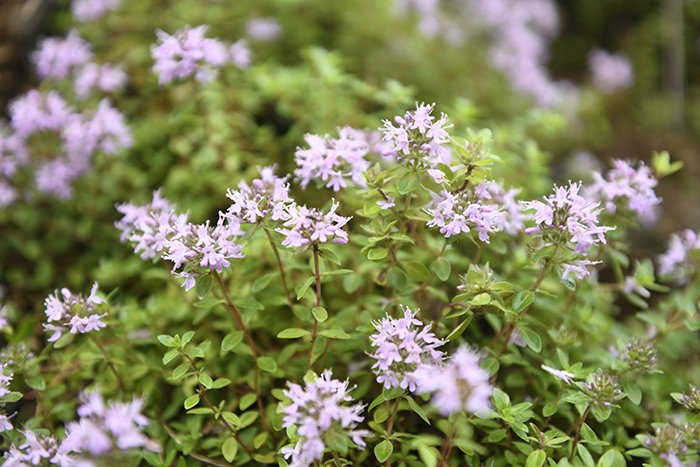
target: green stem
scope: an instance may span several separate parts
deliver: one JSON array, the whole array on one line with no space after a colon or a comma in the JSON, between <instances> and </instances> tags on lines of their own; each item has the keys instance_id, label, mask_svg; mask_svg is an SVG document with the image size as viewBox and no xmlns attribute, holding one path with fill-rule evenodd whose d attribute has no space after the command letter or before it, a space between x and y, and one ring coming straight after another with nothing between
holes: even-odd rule
<instances>
[{"instance_id":1,"label":"green stem","mask_svg":"<svg viewBox=\"0 0 700 467\"><path fill-rule=\"evenodd\" d=\"M283 287L285 295L288 305L292 310L293 306L293 302L287 284L285 271L280 256L279 252L277 248L270 232L268 228L263 228L275 256Z\"/></svg>"},{"instance_id":2,"label":"green stem","mask_svg":"<svg viewBox=\"0 0 700 467\"><path fill-rule=\"evenodd\" d=\"M321 307L321 281L319 263L319 253L318 246L314 243L313 249L314 265L316 288L316 307ZM309 351L307 358L307 368L312 369L312 356L318 330L318 320L313 316L313 326Z\"/></svg>"},{"instance_id":3,"label":"green stem","mask_svg":"<svg viewBox=\"0 0 700 467\"><path fill-rule=\"evenodd\" d=\"M394 403L392 411L387 423L387 434L386 439L389 441L393 433L393 429L395 421L398 411L400 402L400 398L397 398ZM390 458L385 461L385 467L390 467L392 464Z\"/></svg>"},{"instance_id":4,"label":"green stem","mask_svg":"<svg viewBox=\"0 0 700 467\"><path fill-rule=\"evenodd\" d=\"M593 406L592 400L587 406L580 418L578 420L575 429L575 435L570 454L568 459L571 461L575 454L576 448L579 442L581 429L583 425Z\"/></svg>"},{"instance_id":5,"label":"green stem","mask_svg":"<svg viewBox=\"0 0 700 467\"><path fill-rule=\"evenodd\" d=\"M122 392L125 388L125 385L121 376L117 370L111 358L104 347L100 342L93 334L89 333L90 338L95 345L99 348L107 364L111 371L114 375L117 381L119 387Z\"/></svg>"},{"instance_id":6,"label":"green stem","mask_svg":"<svg viewBox=\"0 0 700 467\"><path fill-rule=\"evenodd\" d=\"M225 301L227 309L238 329L243 332L244 337L250 347L254 357L257 359L260 353L257 346L248 331L237 308L233 302L228 292L227 288L218 272L212 271L214 277L220 289Z\"/></svg>"}]
</instances>

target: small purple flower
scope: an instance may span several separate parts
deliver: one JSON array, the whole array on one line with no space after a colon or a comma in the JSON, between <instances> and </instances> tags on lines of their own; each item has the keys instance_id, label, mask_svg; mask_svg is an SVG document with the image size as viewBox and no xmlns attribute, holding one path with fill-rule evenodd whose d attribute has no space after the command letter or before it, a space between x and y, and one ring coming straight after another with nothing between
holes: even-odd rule
<instances>
[{"instance_id":1,"label":"small purple flower","mask_svg":"<svg viewBox=\"0 0 700 467\"><path fill-rule=\"evenodd\" d=\"M72 5L72 10L74 18L79 22L84 23L94 21L100 18L110 11L116 10L121 4L123 0L73 0Z\"/></svg>"},{"instance_id":2,"label":"small purple flower","mask_svg":"<svg viewBox=\"0 0 700 467\"><path fill-rule=\"evenodd\" d=\"M415 318L415 313L407 307L402 307L404 314L403 318L393 319L388 315L380 321L372 322L377 332L371 336L371 345L375 348L373 353L369 354L375 361L372 367L378 382L388 389L394 387L398 387L415 393L417 386L416 371L424 364L439 366L443 358L443 352L436 349L445 344L430 331L431 325L425 325L419 320Z\"/></svg>"},{"instance_id":3,"label":"small purple flower","mask_svg":"<svg viewBox=\"0 0 700 467\"><path fill-rule=\"evenodd\" d=\"M290 466L298 467L310 465L322 459L327 439L341 437L350 438L359 448L365 448L366 444L364 438L371 434L366 430L360 430L356 428L363 420L361 413L364 407L362 404L350 404L353 400L349 393L352 389L347 381L333 380L331 370L326 370L312 381L307 381L304 388L294 383L288 383L288 389L284 390L284 395L289 399L289 403L282 407L283 418L282 427L287 428L296 428L296 441L294 446L284 446L281 451L285 458L291 458Z\"/></svg>"},{"instance_id":4,"label":"small purple flower","mask_svg":"<svg viewBox=\"0 0 700 467\"><path fill-rule=\"evenodd\" d=\"M81 68L76 77L74 83L74 90L78 99L85 99L95 90L106 92L114 92L123 88L126 84L128 77L121 67L110 64L104 64L100 65L93 63L87 63Z\"/></svg>"},{"instance_id":5,"label":"small purple flower","mask_svg":"<svg viewBox=\"0 0 700 467\"><path fill-rule=\"evenodd\" d=\"M564 381L565 383L570 384L575 377L573 373L563 370L559 370L545 365L541 365L541 368L555 377L560 380Z\"/></svg>"},{"instance_id":6,"label":"small purple flower","mask_svg":"<svg viewBox=\"0 0 700 467\"><path fill-rule=\"evenodd\" d=\"M63 79L68 77L74 69L86 64L91 60L93 56L90 44L80 38L76 30L71 30L65 38L53 37L44 39L32 56L32 60L36 67L38 75L42 79Z\"/></svg>"},{"instance_id":7,"label":"small purple flower","mask_svg":"<svg viewBox=\"0 0 700 467\"><path fill-rule=\"evenodd\" d=\"M357 186L366 187L362 174L370 166L366 158L370 151L370 147L365 132L348 127L340 128L338 138L332 138L328 135L322 136L308 134L304 137L309 148L297 148L295 155L295 161L298 167L293 173L300 181L303 189L312 181L320 182L336 192L348 186L348 180Z\"/></svg>"},{"instance_id":8,"label":"small purple flower","mask_svg":"<svg viewBox=\"0 0 700 467\"><path fill-rule=\"evenodd\" d=\"M282 28L279 23L275 18L267 17L260 17L258 18L253 18L249 19L246 25L246 30L247 34L251 39L259 41L272 41L278 38L282 33Z\"/></svg>"},{"instance_id":9,"label":"small purple flower","mask_svg":"<svg viewBox=\"0 0 700 467\"><path fill-rule=\"evenodd\" d=\"M9 388L10 384L13 379L13 374L7 363L0 363L0 397L4 397L11 392Z\"/></svg>"},{"instance_id":10,"label":"small purple flower","mask_svg":"<svg viewBox=\"0 0 700 467\"><path fill-rule=\"evenodd\" d=\"M493 391L487 372L479 366L480 356L463 344L443 366L422 366L417 375L419 392L434 394L431 403L445 416L456 412L465 411L475 413L490 409L490 398Z\"/></svg>"},{"instance_id":11,"label":"small purple flower","mask_svg":"<svg viewBox=\"0 0 700 467\"><path fill-rule=\"evenodd\" d=\"M534 210L530 217L535 223L535 227L526 228L526 233L540 235L547 244L554 244L563 250L567 250L575 257L564 266L563 278L567 280L571 275L582 278L588 275L588 266L596 263L585 259L577 259L576 256L587 256L590 249L594 246L606 243L605 233L615 228L599 225L598 217L601 211L599 203L588 200L579 194L581 183L570 183L567 187L555 186L553 192L542 201L536 200L522 203L526 210Z\"/></svg>"},{"instance_id":12,"label":"small purple flower","mask_svg":"<svg viewBox=\"0 0 700 467\"><path fill-rule=\"evenodd\" d=\"M252 61L251 56L251 52L245 40L242 39L235 42L230 46L230 50L231 60L234 65L240 69L245 69L249 67Z\"/></svg>"},{"instance_id":13,"label":"small purple flower","mask_svg":"<svg viewBox=\"0 0 700 467\"><path fill-rule=\"evenodd\" d=\"M456 192L449 192L444 190L439 194L435 195L432 201L426 208L426 212L432 217L427 223L427 227L439 227L441 232L446 238L463 233L468 233L474 230L481 241L488 243L490 234L502 230L505 226L503 209L498 205L490 201L492 197L488 189L488 183L476 186L473 190L467 189Z\"/></svg>"},{"instance_id":14,"label":"small purple flower","mask_svg":"<svg viewBox=\"0 0 700 467\"><path fill-rule=\"evenodd\" d=\"M13 426L8 416L4 414L0 414L0 433L13 430Z\"/></svg>"},{"instance_id":15,"label":"small purple flower","mask_svg":"<svg viewBox=\"0 0 700 467\"><path fill-rule=\"evenodd\" d=\"M107 325L101 320L107 315L106 311L107 305L104 299L98 295L98 284L95 282L88 297L76 294L65 288L58 291L46 298L45 305L46 322L44 326L45 330L53 333L48 342L56 342L68 328L71 334L79 333L83 334L94 331L98 331Z\"/></svg>"},{"instance_id":16,"label":"small purple flower","mask_svg":"<svg viewBox=\"0 0 700 467\"><path fill-rule=\"evenodd\" d=\"M438 164L449 162L450 154L448 145L452 139L446 130L452 126L444 113L437 121L433 115L434 104L429 105L416 103L416 109L405 113L403 117L398 116L394 118L394 122L384 119L382 131L384 140L393 146L394 158L399 161L404 161L407 165L424 170L438 183L444 180L445 174L438 168Z\"/></svg>"},{"instance_id":17,"label":"small purple flower","mask_svg":"<svg viewBox=\"0 0 700 467\"><path fill-rule=\"evenodd\" d=\"M613 54L601 49L595 49L589 55L589 67L592 74L593 84L602 91L606 93L610 93L620 89L629 87L632 83L634 79L634 73L632 65L628 58L621 54Z\"/></svg>"},{"instance_id":18,"label":"small purple flower","mask_svg":"<svg viewBox=\"0 0 700 467\"><path fill-rule=\"evenodd\" d=\"M260 178L255 179L249 184L243 181L239 185L237 190L227 190L227 197L233 201L226 214L237 219L242 223L249 223L254 224L269 218L273 221L286 220L290 218L286 208L293 202L289 195L289 185L287 181L288 177L279 177L275 175L276 166L260 168Z\"/></svg>"},{"instance_id":19,"label":"small purple flower","mask_svg":"<svg viewBox=\"0 0 700 467\"><path fill-rule=\"evenodd\" d=\"M219 69L227 64L231 59L230 51L224 43L216 39L205 37L208 27L204 26L183 28L172 35L160 30L157 31L158 43L152 47L151 54L155 62L153 69L159 77L159 84L164 85L172 81L184 79L193 75L198 82L209 82L216 78Z\"/></svg>"},{"instance_id":20,"label":"small purple flower","mask_svg":"<svg viewBox=\"0 0 700 467\"><path fill-rule=\"evenodd\" d=\"M659 275L668 277L679 284L684 284L697 272L697 265L693 258L695 255L695 251L700 249L700 238L697 232L687 229L672 235L670 239L668 248L665 253L659 256L658 261L658 271Z\"/></svg>"},{"instance_id":21,"label":"small purple flower","mask_svg":"<svg viewBox=\"0 0 700 467\"><path fill-rule=\"evenodd\" d=\"M651 171L643 162L635 169L628 161L614 160L612 169L607 172L604 177L599 171L593 172L594 183L585 189L585 197L600 202L607 211L614 214L620 209L626 209L637 215L642 221L650 222L656 219L655 207L661 203L661 199L656 194L654 190L658 183Z\"/></svg>"},{"instance_id":22,"label":"small purple flower","mask_svg":"<svg viewBox=\"0 0 700 467\"><path fill-rule=\"evenodd\" d=\"M328 212L324 213L318 209L301 206L294 204L287 207L289 218L278 231L286 237L281 244L289 248L296 248L308 245L330 242L345 244L348 240L348 234L342 229L352 218L340 216L336 212L340 205L334 199Z\"/></svg>"}]
</instances>

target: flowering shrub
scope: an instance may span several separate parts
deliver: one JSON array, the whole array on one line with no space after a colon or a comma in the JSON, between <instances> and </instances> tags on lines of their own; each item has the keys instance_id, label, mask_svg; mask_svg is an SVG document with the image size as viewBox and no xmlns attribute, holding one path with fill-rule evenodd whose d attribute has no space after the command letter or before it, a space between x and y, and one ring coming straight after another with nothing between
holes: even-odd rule
<instances>
[{"instance_id":1,"label":"flowering shrub","mask_svg":"<svg viewBox=\"0 0 700 467\"><path fill-rule=\"evenodd\" d=\"M120 17L132 2L83 0L73 2L72 14L82 26L65 37L43 39L33 57L40 85L13 100L0 136L0 219L8 231L1 246L9 259L0 306L0 331L8 345L0 352L0 432L4 465L379 465L558 466L696 465L700 457L700 378L697 341L700 263L698 233L690 229L673 235L657 258L644 258L634 249L633 236L654 223L665 206L655 189L679 167L664 153L655 153L648 165L615 160L610 169L596 168L583 180L551 180L533 127L556 127L553 115L534 111L514 120L480 121L468 102L425 104L397 82L376 86L344 71L333 54L310 48L297 66L265 61L265 46L296 37L285 25L268 16L249 16L226 39L219 24L164 22L136 39L133 51L108 56L98 22ZM506 55L526 37L533 49L518 62L543 67L543 45L558 27L551 2L530 0L525 7L516 2L468 2L489 14L488 26L517 3L511 22L493 29L501 36L492 53L497 68L513 75ZM543 106L554 101L558 85L536 68L534 81L513 84ZM423 13L421 29L445 31L455 24L436 9ZM213 13L228 7L211 3Z\"/></svg>"}]
</instances>

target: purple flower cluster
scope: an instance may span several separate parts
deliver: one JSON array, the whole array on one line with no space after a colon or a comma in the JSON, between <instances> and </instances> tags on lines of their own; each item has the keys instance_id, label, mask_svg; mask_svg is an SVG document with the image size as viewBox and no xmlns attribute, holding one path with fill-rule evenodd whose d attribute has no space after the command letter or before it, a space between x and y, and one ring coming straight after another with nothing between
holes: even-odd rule
<instances>
[{"instance_id":1,"label":"purple flower cluster","mask_svg":"<svg viewBox=\"0 0 700 467\"><path fill-rule=\"evenodd\" d=\"M370 357L376 361L372 367L378 382L388 389L395 387L415 392L417 388L418 381L416 377L417 370L425 364L439 367L443 358L443 352L436 349L445 344L430 331L432 325L426 325L421 321L415 318L415 313L407 307L402 307L404 314L403 318L394 319L387 315L384 319L373 323L377 333L370 336L372 347L376 347Z\"/></svg>"},{"instance_id":2,"label":"purple flower cluster","mask_svg":"<svg viewBox=\"0 0 700 467\"><path fill-rule=\"evenodd\" d=\"M697 232L688 229L672 235L669 242L668 249L658 259L658 271L659 275L668 277L679 284L684 284L694 275L697 270L697 251L700 250L700 237Z\"/></svg>"},{"instance_id":3,"label":"purple flower cluster","mask_svg":"<svg viewBox=\"0 0 700 467\"><path fill-rule=\"evenodd\" d=\"M297 467L307 466L321 460L326 446L326 439L330 438L349 437L360 449L366 446L364 438L371 434L366 430L358 430L357 427L363 420L361 413L364 407L362 404L350 404L353 400L349 393L351 389L347 381L333 380L331 370L326 370L313 381L307 381L304 388L294 383L288 383L288 389L284 390L284 395L291 401L281 409L284 416L282 424L283 428L295 428L297 438L295 445L282 448L282 453L286 459L291 458L290 466Z\"/></svg>"},{"instance_id":4,"label":"purple flower cluster","mask_svg":"<svg viewBox=\"0 0 700 467\"><path fill-rule=\"evenodd\" d=\"M71 197L73 193L73 182L90 169L92 156L99 152L110 155L131 146L132 138L123 115L103 99L96 110L82 113L75 112L60 95L54 92L43 93L33 90L14 100L9 107L10 131L0 131L0 205L8 205L17 198L17 189L14 185L20 168L33 172L34 185L39 192L63 199Z\"/></svg>"},{"instance_id":5,"label":"purple flower cluster","mask_svg":"<svg viewBox=\"0 0 700 467\"><path fill-rule=\"evenodd\" d=\"M526 233L533 234L539 234L547 244L556 245L562 249L566 248L577 257L564 267L563 279L568 279L572 274L580 280L589 274L588 266L595 263L579 256L587 256L590 248L596 245L606 243L605 234L614 228L600 225L598 217L601 211L597 202L591 201L580 195L581 183L570 183L567 187L555 186L553 192L542 201L537 200L522 203L526 209L534 211L529 217L535 222L535 226L526 229Z\"/></svg>"},{"instance_id":6,"label":"purple flower cluster","mask_svg":"<svg viewBox=\"0 0 700 467\"><path fill-rule=\"evenodd\" d=\"M656 218L655 207L662 202L653 189L659 184L651 171L643 162L635 169L628 161L614 160L612 169L604 175L597 171L593 172L594 183L585 190L586 198L599 201L608 212L615 213L619 209L626 209L636 214L641 220L649 222Z\"/></svg>"},{"instance_id":7,"label":"purple flower cluster","mask_svg":"<svg viewBox=\"0 0 700 467\"><path fill-rule=\"evenodd\" d=\"M70 452L59 443L54 436L48 435L41 435L29 430L22 431L23 443L18 442L10 446L3 459L3 465L7 467L25 467L29 465L58 465L62 467L75 467L80 465L76 459L72 457Z\"/></svg>"},{"instance_id":8,"label":"purple flower cluster","mask_svg":"<svg viewBox=\"0 0 700 467\"><path fill-rule=\"evenodd\" d=\"M260 168L260 178L255 179L249 184L244 181L240 182L237 190L227 190L227 197L233 202L227 211L227 215L237 219L242 223L249 223L254 224L267 219L274 221L290 219L286 208L293 202L289 195L289 185L287 181L288 177L279 177L275 175L275 166Z\"/></svg>"},{"instance_id":9,"label":"purple flower cluster","mask_svg":"<svg viewBox=\"0 0 700 467\"><path fill-rule=\"evenodd\" d=\"M124 216L116 223L116 227L122 231L121 239L132 244L136 253L140 253L143 259L151 259L159 256L173 263L173 273L182 278L185 289L189 290L194 287L200 269L221 272L230 265L230 259L243 257L242 248L234 239L242 234L239 218L220 213L216 224L212 226L208 220L202 224L195 224L188 221L188 216L175 214L173 206L156 191L151 203L142 206L126 203L116 207Z\"/></svg>"},{"instance_id":10,"label":"purple flower cluster","mask_svg":"<svg viewBox=\"0 0 700 467\"><path fill-rule=\"evenodd\" d=\"M125 203L117 205L117 210L124 216L114 224L121 231L120 240L124 242L128 241L133 244L135 252L140 254L142 259L153 259L160 256L165 247L166 242L173 232L173 226L187 223L188 216L184 214L175 214L175 206L162 196L159 189L153 193L152 201L145 205L138 205L131 203Z\"/></svg>"},{"instance_id":11,"label":"purple flower cluster","mask_svg":"<svg viewBox=\"0 0 700 467\"><path fill-rule=\"evenodd\" d=\"M435 105L420 104L416 104L416 110L406 112L404 116L396 116L393 123L387 119L383 121L384 125L382 129L383 139L392 145L395 159L401 161L405 160L409 166L415 167L427 171L437 184L444 181L445 174L437 168L438 164L448 162L450 158L450 151L448 145L452 139L446 130L452 126L444 112L437 121L432 114Z\"/></svg>"},{"instance_id":12,"label":"purple flower cluster","mask_svg":"<svg viewBox=\"0 0 700 467\"><path fill-rule=\"evenodd\" d=\"M281 243L285 246L291 248L315 244L330 242L345 244L348 240L348 234L342 229L352 218L340 216L336 212L340 205L334 199L329 210L326 214L318 209L294 204L286 206L289 219L283 223L283 228L276 229L286 237Z\"/></svg>"},{"instance_id":13,"label":"purple flower cluster","mask_svg":"<svg viewBox=\"0 0 700 467\"><path fill-rule=\"evenodd\" d=\"M515 198L521 190L513 188L506 190L500 183L493 181L486 182L488 192L491 197L486 200L502 208L502 215L499 217L502 225L502 230L512 236L516 236L523 231L526 216L523 212L523 205Z\"/></svg>"},{"instance_id":14,"label":"purple flower cluster","mask_svg":"<svg viewBox=\"0 0 700 467\"><path fill-rule=\"evenodd\" d=\"M271 17L256 17L248 20L246 24L246 33L251 39L259 41L273 41L282 35L282 27L276 19Z\"/></svg>"},{"instance_id":15,"label":"purple flower cluster","mask_svg":"<svg viewBox=\"0 0 700 467\"><path fill-rule=\"evenodd\" d=\"M462 233L468 233L475 229L480 240L488 243L490 234L502 230L505 226L504 214L500 205L491 202L493 197L489 189L490 181L477 186L472 190L467 189L455 192L449 192L443 189L440 194L436 194L431 202L426 208L426 212L432 217L427 223L428 227L439 227L442 234L447 238Z\"/></svg>"},{"instance_id":16,"label":"purple flower cluster","mask_svg":"<svg viewBox=\"0 0 700 467\"><path fill-rule=\"evenodd\" d=\"M123 451L138 448L145 448L155 451L159 449L158 445L143 434L143 429L150 421L142 414L143 402L140 398L127 403L110 401L106 404L101 395L96 392L81 396L82 403L78 408L79 422L69 422L66 426L67 435L60 448L68 452L83 453L95 457L99 457L116 450Z\"/></svg>"},{"instance_id":17,"label":"purple flower cluster","mask_svg":"<svg viewBox=\"0 0 700 467\"><path fill-rule=\"evenodd\" d=\"M127 81L127 75L120 67L110 64L99 65L92 62L93 56L91 45L80 37L76 31L72 30L66 37L53 37L44 39L32 56L38 74L41 79L58 79L73 78L74 92L79 99L85 99L95 90L106 92L114 92L124 87Z\"/></svg>"},{"instance_id":18,"label":"purple flower cluster","mask_svg":"<svg viewBox=\"0 0 700 467\"><path fill-rule=\"evenodd\" d=\"M47 341L56 342L69 327L71 334L79 333L83 334L94 331L98 331L107 326L102 320L107 314L106 310L107 305L104 299L98 295L98 284L94 283L90 293L87 297L80 294L75 294L64 288L47 297L45 303L46 322L43 330L53 333Z\"/></svg>"},{"instance_id":19,"label":"purple flower cluster","mask_svg":"<svg viewBox=\"0 0 700 467\"><path fill-rule=\"evenodd\" d=\"M632 83L634 78L634 72L631 64L628 58L621 54L612 54L604 50L596 49L589 54L589 66L592 76L593 83L597 88L606 93L610 93L620 89L629 87Z\"/></svg>"},{"instance_id":20,"label":"purple flower cluster","mask_svg":"<svg viewBox=\"0 0 700 467\"><path fill-rule=\"evenodd\" d=\"M205 37L208 27L203 25L196 27L187 27L180 30L171 35L161 30L157 30L158 43L152 47L151 54L155 62L153 69L159 77L159 84L164 85L176 80L180 80L193 76L200 82L209 82L216 78L219 69L231 62L238 66L247 67L249 62L249 55L244 43L238 42L233 45L227 45L219 40Z\"/></svg>"},{"instance_id":21,"label":"purple flower cluster","mask_svg":"<svg viewBox=\"0 0 700 467\"><path fill-rule=\"evenodd\" d=\"M57 37L46 38L40 44L36 51L32 55L32 60L36 67L37 73L41 79L62 79L66 78L76 69L86 64L92 60L93 56L90 44L82 39L75 30L71 30L67 36L61 38Z\"/></svg>"},{"instance_id":22,"label":"purple flower cluster","mask_svg":"<svg viewBox=\"0 0 700 467\"><path fill-rule=\"evenodd\" d=\"M420 393L433 393L432 404L445 416L456 412L465 411L474 413L490 409L490 398L493 391L487 372L479 366L480 356L463 344L443 366L423 366L418 375Z\"/></svg>"},{"instance_id":23,"label":"purple flower cluster","mask_svg":"<svg viewBox=\"0 0 700 467\"><path fill-rule=\"evenodd\" d=\"M74 92L79 99L85 99L95 90L111 93L120 90L125 86L128 79L126 74L121 67L110 64L99 65L94 63L86 63L77 74L74 83Z\"/></svg>"},{"instance_id":24,"label":"purple flower cluster","mask_svg":"<svg viewBox=\"0 0 700 467\"><path fill-rule=\"evenodd\" d=\"M111 402L105 403L99 394L93 393L83 397L83 404L78 407L79 421L66 423L66 437L60 444L54 436L40 435L29 430L22 431L23 443L11 445L3 460L3 465L13 467L21 467L29 465L45 465L46 463L63 467L84 467L96 465L92 459L112 454L116 451L126 451L138 448L144 448L154 451L159 450L159 446L141 432L150 421L141 413L143 402L138 398L129 403Z\"/></svg>"},{"instance_id":25,"label":"purple flower cluster","mask_svg":"<svg viewBox=\"0 0 700 467\"><path fill-rule=\"evenodd\" d=\"M299 179L303 189L312 181L322 182L326 187L331 188L336 192L347 187L347 178L355 185L362 187L366 186L362 174L370 165L366 158L370 151L370 146L365 132L349 127L340 128L338 138L332 138L328 135L322 136L308 134L304 137L309 148L297 148L295 155L295 161L298 167L293 173Z\"/></svg>"},{"instance_id":26,"label":"purple flower cluster","mask_svg":"<svg viewBox=\"0 0 700 467\"><path fill-rule=\"evenodd\" d=\"M82 23L94 21L100 18L110 11L116 10L121 4L123 0L73 0L72 7L73 16L77 21Z\"/></svg>"}]
</instances>

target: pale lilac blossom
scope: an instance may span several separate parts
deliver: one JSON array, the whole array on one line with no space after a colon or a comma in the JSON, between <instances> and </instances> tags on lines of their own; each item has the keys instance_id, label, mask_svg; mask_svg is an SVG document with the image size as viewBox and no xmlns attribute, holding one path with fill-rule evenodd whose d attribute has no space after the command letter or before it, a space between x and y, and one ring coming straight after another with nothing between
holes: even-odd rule
<instances>
[{"instance_id":1,"label":"pale lilac blossom","mask_svg":"<svg viewBox=\"0 0 700 467\"><path fill-rule=\"evenodd\" d=\"M72 30L64 37L55 37L47 38L42 41L37 49L32 55L32 60L41 79L63 79L68 77L72 71L86 64L92 60L93 55L90 44L81 38L76 30Z\"/></svg>"},{"instance_id":2,"label":"pale lilac blossom","mask_svg":"<svg viewBox=\"0 0 700 467\"><path fill-rule=\"evenodd\" d=\"M366 187L362 174L369 166L369 162L366 158L370 151L370 147L365 132L349 127L339 128L337 138L333 138L328 135L322 136L309 134L305 135L305 140L308 147L304 148L298 147L295 153L295 160L297 167L294 172L296 178L300 181L302 188L306 188L310 182L316 181L337 192L347 187L349 182L360 187Z\"/></svg>"},{"instance_id":3,"label":"pale lilac blossom","mask_svg":"<svg viewBox=\"0 0 700 467\"><path fill-rule=\"evenodd\" d=\"M68 289L64 288L47 297L44 304L45 308L46 321L44 325L44 330L53 333L47 341L56 342L69 327L71 334L83 334L99 330L107 326L102 320L107 314L107 305L104 299L98 295L98 284L95 283L87 297L80 294L75 294Z\"/></svg>"},{"instance_id":4,"label":"pale lilac blossom","mask_svg":"<svg viewBox=\"0 0 700 467\"><path fill-rule=\"evenodd\" d=\"M76 96L80 99L85 99L95 90L103 92L114 92L124 88L128 79L127 75L120 66L116 66L108 63L100 65L95 63L86 63L78 72L74 81L74 89Z\"/></svg>"},{"instance_id":5,"label":"pale lilac blossom","mask_svg":"<svg viewBox=\"0 0 700 467\"><path fill-rule=\"evenodd\" d=\"M117 9L121 4L123 0L73 0L72 5L72 10L74 18L79 22L84 23L94 21L100 18L109 12Z\"/></svg>"},{"instance_id":6,"label":"pale lilac blossom","mask_svg":"<svg viewBox=\"0 0 700 467\"><path fill-rule=\"evenodd\" d=\"M151 54L155 62L153 68L159 78L159 84L164 85L176 80L180 80L194 76L196 80L203 83L211 81L216 78L219 69L226 65L231 59L230 51L224 43L216 39L205 37L208 27L203 25L196 27L187 27L180 30L171 35L161 30L156 31L158 42L151 48Z\"/></svg>"},{"instance_id":7,"label":"pale lilac blossom","mask_svg":"<svg viewBox=\"0 0 700 467\"><path fill-rule=\"evenodd\" d=\"M697 232L687 229L671 236L667 250L658 259L658 271L659 275L668 277L679 284L684 284L695 274L697 267L696 258L700 249L700 238Z\"/></svg>"},{"instance_id":8,"label":"pale lilac blossom","mask_svg":"<svg viewBox=\"0 0 700 467\"><path fill-rule=\"evenodd\" d=\"M655 209L661 202L661 198L657 196L654 190L658 182L649 168L644 163L640 163L636 169L629 162L621 160L613 160L613 167L604 175L597 171L593 172L593 183L585 189L585 196L592 200L600 202L606 211L614 214L620 209L626 209L637 215L642 221L649 222L655 220L657 214Z\"/></svg>"},{"instance_id":9,"label":"pale lilac blossom","mask_svg":"<svg viewBox=\"0 0 700 467\"><path fill-rule=\"evenodd\" d=\"M245 69L249 67L252 61L251 56L251 52L245 40L241 39L232 44L229 49L232 63L240 69Z\"/></svg>"},{"instance_id":10,"label":"pale lilac blossom","mask_svg":"<svg viewBox=\"0 0 700 467\"><path fill-rule=\"evenodd\" d=\"M571 383L575 377L573 373L563 370L559 370L542 364L541 368L555 377L560 380L568 384L572 384Z\"/></svg>"},{"instance_id":11,"label":"pale lilac blossom","mask_svg":"<svg viewBox=\"0 0 700 467\"><path fill-rule=\"evenodd\" d=\"M283 418L282 427L287 428L295 428L297 438L294 446L284 446L281 452L286 459L290 459L290 467L308 466L323 458L327 440L331 437L336 438L340 436L349 438L359 447L364 449L366 445L364 438L370 435L369 431L356 428L363 420L361 413L364 407L362 404L352 404L353 400L349 393L352 389L347 381L333 380L331 370L326 370L312 381L307 381L304 387L290 382L284 393L290 402L282 407Z\"/></svg>"},{"instance_id":12,"label":"pale lilac blossom","mask_svg":"<svg viewBox=\"0 0 700 467\"><path fill-rule=\"evenodd\" d=\"M449 163L451 156L449 145L451 137L447 131L452 125L444 113L437 119L432 115L434 104L429 105L416 103L416 109L405 113L403 117L396 116L393 122L389 120L384 120L382 130L383 140L392 145L392 156L398 161L403 161L406 165L423 170L429 174L437 184L445 181L445 173L437 167L442 163Z\"/></svg>"},{"instance_id":13,"label":"pale lilac blossom","mask_svg":"<svg viewBox=\"0 0 700 467\"><path fill-rule=\"evenodd\" d=\"M629 59L624 54L613 54L601 49L595 49L588 56L589 66L592 76L593 84L602 91L606 93L610 93L630 86L634 79L634 73L632 65Z\"/></svg>"},{"instance_id":14,"label":"pale lilac blossom","mask_svg":"<svg viewBox=\"0 0 700 467\"><path fill-rule=\"evenodd\" d=\"M13 430L13 425L8 416L4 414L0 414L0 433Z\"/></svg>"},{"instance_id":15,"label":"pale lilac blossom","mask_svg":"<svg viewBox=\"0 0 700 467\"><path fill-rule=\"evenodd\" d=\"M280 37L283 31L281 26L275 18L269 17L250 18L246 24L246 33L251 39L259 41L272 41Z\"/></svg>"},{"instance_id":16,"label":"pale lilac blossom","mask_svg":"<svg viewBox=\"0 0 700 467\"><path fill-rule=\"evenodd\" d=\"M13 374L7 363L0 363L0 398L5 396L10 393L10 384L13 379Z\"/></svg>"},{"instance_id":17,"label":"pale lilac blossom","mask_svg":"<svg viewBox=\"0 0 700 467\"><path fill-rule=\"evenodd\" d=\"M474 413L482 412L490 408L490 399L493 389L487 372L479 366L480 356L465 345L459 347L445 364L440 366L430 366L424 365L418 373L419 392L432 394L431 404L444 416L463 411Z\"/></svg>"},{"instance_id":18,"label":"pale lilac blossom","mask_svg":"<svg viewBox=\"0 0 700 467\"><path fill-rule=\"evenodd\" d=\"M249 223L254 224L267 219L274 221L284 221L290 219L286 208L294 202L289 193L288 176L280 177L275 174L276 166L271 166L259 169L260 177L254 180L249 184L244 181L240 182L237 190L227 190L227 197L233 202L227 211L227 215L237 219L242 223Z\"/></svg>"},{"instance_id":19,"label":"pale lilac blossom","mask_svg":"<svg viewBox=\"0 0 700 467\"><path fill-rule=\"evenodd\" d=\"M286 237L281 243L288 248L296 248L308 245L330 242L345 244L348 240L347 232L343 228L351 218L340 216L336 212L340 205L334 199L329 210L326 214L318 209L294 204L286 206L289 217L283 224L283 228L276 229Z\"/></svg>"},{"instance_id":20,"label":"pale lilac blossom","mask_svg":"<svg viewBox=\"0 0 700 467\"><path fill-rule=\"evenodd\" d=\"M471 189L467 188L461 191L451 192L444 190L434 196L432 200L425 210L432 217L427 223L427 227L439 227L439 231L447 238L462 233L468 234L474 229L480 241L488 243L491 234L502 230L505 226L504 213L502 207L498 204L491 202L492 196L488 188L491 182L487 182Z\"/></svg>"},{"instance_id":21,"label":"pale lilac blossom","mask_svg":"<svg viewBox=\"0 0 700 467\"><path fill-rule=\"evenodd\" d=\"M388 315L383 319L372 323L377 332L370 336L371 345L375 348L369 356L375 360L372 369L376 376L377 382L381 384L387 389L395 387L415 392L417 387L416 371L425 364L439 366L443 358L443 352L437 349L445 343L436 337L430 330L432 325L426 325L414 316L417 314L407 307L402 307L404 317L394 319Z\"/></svg>"}]
</instances>

